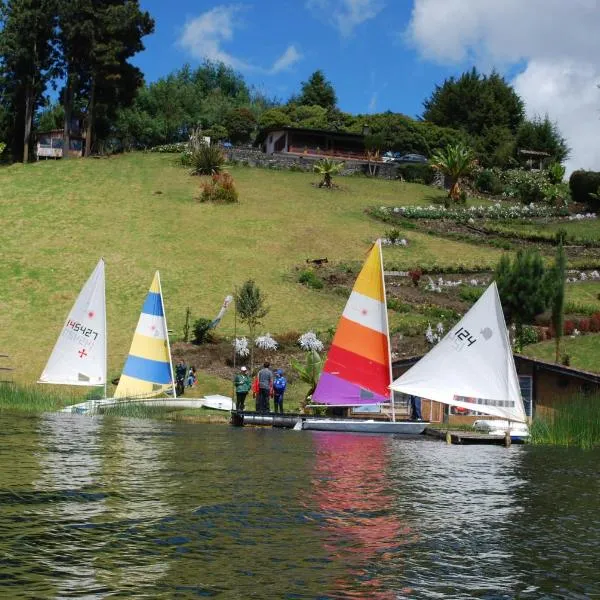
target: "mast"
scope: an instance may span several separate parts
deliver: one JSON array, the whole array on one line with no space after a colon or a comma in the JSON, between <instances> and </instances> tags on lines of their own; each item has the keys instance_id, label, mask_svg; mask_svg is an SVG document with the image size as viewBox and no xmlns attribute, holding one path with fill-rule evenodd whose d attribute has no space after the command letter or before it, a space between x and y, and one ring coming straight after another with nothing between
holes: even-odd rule
<instances>
[{"instance_id":1,"label":"mast","mask_svg":"<svg viewBox=\"0 0 600 600\"><path fill-rule=\"evenodd\" d=\"M157 275L159 290L163 312L163 319L168 352L169 364L170 371L173 390L173 398L176 399L176 383L174 377L172 364L172 360L170 348L169 335L166 318L166 311L164 305L164 301L163 297L159 271L156 272Z\"/></svg>"},{"instance_id":2,"label":"mast","mask_svg":"<svg viewBox=\"0 0 600 600\"><path fill-rule=\"evenodd\" d=\"M103 284L104 288L103 292L104 308L104 346L105 354L104 377L104 399L108 398L107 397L107 364L108 360L107 345L107 327L106 294L105 275L104 278ZM105 273L105 262L102 256L101 260L103 264L104 275Z\"/></svg>"},{"instance_id":3,"label":"mast","mask_svg":"<svg viewBox=\"0 0 600 600\"><path fill-rule=\"evenodd\" d=\"M389 379L390 385L393 380L392 373L391 346L391 342L389 332L389 327L387 305L387 296L386 292L384 271L382 251L381 238L378 238L376 243L378 247L380 259L384 304L384 315L386 332L387 336L388 356ZM390 400L392 416L392 421L395 422L394 392L390 387Z\"/></svg>"}]
</instances>

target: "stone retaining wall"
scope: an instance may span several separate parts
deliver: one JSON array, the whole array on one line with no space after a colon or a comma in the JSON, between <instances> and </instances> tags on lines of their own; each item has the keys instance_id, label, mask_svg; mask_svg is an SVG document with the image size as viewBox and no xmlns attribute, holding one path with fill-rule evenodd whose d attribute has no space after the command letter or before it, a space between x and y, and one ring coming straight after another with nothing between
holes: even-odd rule
<instances>
[{"instance_id":1,"label":"stone retaining wall","mask_svg":"<svg viewBox=\"0 0 600 600\"><path fill-rule=\"evenodd\" d=\"M296 155L285 153L279 153L267 154L258 149L252 148L230 148L224 150L228 162L244 164L249 166L267 168L279 170L294 170L308 172L313 172L314 164L323 158L309 155ZM344 159L344 168L340 174L344 176L353 175L359 173L368 174L368 161ZM396 179L396 163L377 163L375 176L386 179Z\"/></svg>"}]
</instances>

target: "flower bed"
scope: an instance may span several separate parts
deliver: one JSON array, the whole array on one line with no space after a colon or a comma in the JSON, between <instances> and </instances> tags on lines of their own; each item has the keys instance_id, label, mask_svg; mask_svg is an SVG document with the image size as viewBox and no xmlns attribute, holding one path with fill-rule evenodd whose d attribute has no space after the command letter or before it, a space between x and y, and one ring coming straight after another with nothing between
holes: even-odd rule
<instances>
[{"instance_id":1,"label":"flower bed","mask_svg":"<svg viewBox=\"0 0 600 600\"><path fill-rule=\"evenodd\" d=\"M538 204L520 205L496 203L490 206L473 206L468 208L436 206L432 205L426 206L379 207L378 212L384 216L396 216L411 219L450 219L460 221L479 218L495 220L503 220L557 217L565 217L569 215L567 208L556 208Z\"/></svg>"}]
</instances>

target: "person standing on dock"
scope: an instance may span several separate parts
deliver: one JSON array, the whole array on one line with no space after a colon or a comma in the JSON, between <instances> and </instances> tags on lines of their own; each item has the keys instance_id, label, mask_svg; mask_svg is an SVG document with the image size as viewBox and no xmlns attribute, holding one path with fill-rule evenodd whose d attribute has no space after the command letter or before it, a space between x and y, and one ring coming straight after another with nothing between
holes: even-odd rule
<instances>
[{"instance_id":1,"label":"person standing on dock","mask_svg":"<svg viewBox=\"0 0 600 600\"><path fill-rule=\"evenodd\" d=\"M421 398L417 396L411 395L410 398L411 420L414 421L422 421L421 406Z\"/></svg>"},{"instance_id":2,"label":"person standing on dock","mask_svg":"<svg viewBox=\"0 0 600 600\"><path fill-rule=\"evenodd\" d=\"M258 374L258 385L259 389L258 396L258 412L265 413L270 412L270 396L272 392L273 384L273 373L270 369L270 364L267 360Z\"/></svg>"},{"instance_id":3,"label":"person standing on dock","mask_svg":"<svg viewBox=\"0 0 600 600\"><path fill-rule=\"evenodd\" d=\"M245 399L251 387L251 381L245 366L242 366L239 373L235 377L234 382L236 394L236 409L239 411L245 411Z\"/></svg>"},{"instance_id":4,"label":"person standing on dock","mask_svg":"<svg viewBox=\"0 0 600 600\"><path fill-rule=\"evenodd\" d=\"M279 412L283 415L283 398L287 383L286 379L283 375L283 371L280 369L278 369L274 378L273 383L274 411L275 413Z\"/></svg>"}]
</instances>

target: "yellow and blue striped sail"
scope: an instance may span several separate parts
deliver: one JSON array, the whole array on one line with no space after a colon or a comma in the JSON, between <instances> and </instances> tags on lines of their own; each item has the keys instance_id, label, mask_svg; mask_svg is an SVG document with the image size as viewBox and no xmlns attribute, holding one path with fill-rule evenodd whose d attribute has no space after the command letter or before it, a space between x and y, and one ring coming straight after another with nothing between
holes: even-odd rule
<instances>
[{"instance_id":1,"label":"yellow and blue striped sail","mask_svg":"<svg viewBox=\"0 0 600 600\"><path fill-rule=\"evenodd\" d=\"M173 389L173 383L170 352L159 273L157 271L145 300L125 365L118 385L114 395L115 398L130 398L154 396Z\"/></svg>"}]
</instances>

